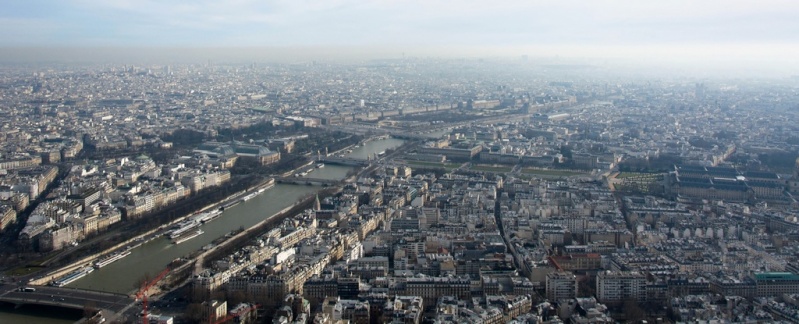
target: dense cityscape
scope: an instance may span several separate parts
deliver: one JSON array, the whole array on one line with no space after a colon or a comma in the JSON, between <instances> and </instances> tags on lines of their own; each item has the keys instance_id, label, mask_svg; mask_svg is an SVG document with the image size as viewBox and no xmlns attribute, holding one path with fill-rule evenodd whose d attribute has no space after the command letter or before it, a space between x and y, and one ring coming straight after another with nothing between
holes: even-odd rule
<instances>
[{"instance_id":1,"label":"dense cityscape","mask_svg":"<svg viewBox=\"0 0 799 324\"><path fill-rule=\"evenodd\" d=\"M782 0L675 0L671 1L469 0L31 0L3 2L0 12L0 258L0 324L224 324L393 324L799 323L799 32L799 2Z\"/></svg>"},{"instance_id":2,"label":"dense cityscape","mask_svg":"<svg viewBox=\"0 0 799 324\"><path fill-rule=\"evenodd\" d=\"M33 65L6 65L0 71L0 271L0 301L6 314L17 308L43 311L67 322L154 323L500 323L731 322L762 323L799 321L799 204L794 196L799 194L799 79L673 78L615 72L606 66L539 61L525 56L514 59L458 59L407 58L346 63L315 61L291 64L259 63Z\"/></svg>"}]
</instances>

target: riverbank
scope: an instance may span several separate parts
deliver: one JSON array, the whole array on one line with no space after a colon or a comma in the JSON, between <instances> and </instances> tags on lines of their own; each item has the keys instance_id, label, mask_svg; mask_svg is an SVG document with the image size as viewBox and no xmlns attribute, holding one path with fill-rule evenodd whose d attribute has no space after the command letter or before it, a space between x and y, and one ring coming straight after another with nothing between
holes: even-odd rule
<instances>
[{"instance_id":1,"label":"riverbank","mask_svg":"<svg viewBox=\"0 0 799 324\"><path fill-rule=\"evenodd\" d=\"M363 146L368 143L374 141L389 139L391 137L388 135L380 135L366 138L356 144L353 144L332 152L328 152L327 156L332 156L340 154L343 152L351 151L348 153L351 153L353 149Z\"/></svg>"},{"instance_id":2,"label":"riverbank","mask_svg":"<svg viewBox=\"0 0 799 324\"><path fill-rule=\"evenodd\" d=\"M308 195L302 199L265 218L265 219L234 235L222 242L205 251L194 260L195 264L194 275L199 274L202 270L206 261L205 259L216 254L224 254L229 251L235 249L236 245L240 245L266 232L269 225L275 222L279 222L303 210L311 205L315 199L315 195ZM337 187L335 193L342 189Z\"/></svg>"},{"instance_id":3,"label":"riverbank","mask_svg":"<svg viewBox=\"0 0 799 324\"><path fill-rule=\"evenodd\" d=\"M100 252L87 256L37 278L29 280L29 285L45 285L61 277L82 267L91 266L98 259L103 256L130 246L134 248L159 237L160 232L168 230L170 226L178 223L197 213L220 207L236 199L234 196L241 197L245 194L258 191L262 188L271 188L275 183L274 178L270 178L248 188L244 191L228 197L218 202L207 205L196 211L177 218L168 223L135 236L127 240L117 244Z\"/></svg>"},{"instance_id":4,"label":"riverbank","mask_svg":"<svg viewBox=\"0 0 799 324\"><path fill-rule=\"evenodd\" d=\"M177 245L162 237L151 241L132 251L131 255L90 274L69 286L85 289L126 293L136 286L135 281L144 276L157 274L168 264L178 267L187 260L194 258L206 249L218 244L218 240L229 234L233 235L263 220L265 216L273 214L309 194L319 191L319 187L285 185L275 184L277 190L269 190L245 202L239 203L226 208L220 220L211 222L203 228L204 234L185 243ZM401 145L402 139L370 140L366 145L354 150L353 154L359 158L375 152L382 151ZM344 179L349 172L349 168L327 167L321 170L330 171L326 178ZM230 200L220 196L218 202L224 205L234 203L236 199ZM246 196L241 190L231 191L227 196L239 195L239 197ZM195 212L199 206L195 206L191 211Z\"/></svg>"}]
</instances>

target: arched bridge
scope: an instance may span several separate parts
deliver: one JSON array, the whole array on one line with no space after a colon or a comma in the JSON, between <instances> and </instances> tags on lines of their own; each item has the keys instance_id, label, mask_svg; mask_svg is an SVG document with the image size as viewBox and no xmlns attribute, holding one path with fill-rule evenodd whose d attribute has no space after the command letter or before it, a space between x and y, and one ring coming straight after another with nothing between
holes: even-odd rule
<instances>
[{"instance_id":1,"label":"arched bridge","mask_svg":"<svg viewBox=\"0 0 799 324\"><path fill-rule=\"evenodd\" d=\"M370 164L370 161L359 159L350 158L344 157L337 157L329 156L327 157L322 157L319 161L328 164L335 164L353 166L366 166Z\"/></svg>"},{"instance_id":2,"label":"arched bridge","mask_svg":"<svg viewBox=\"0 0 799 324\"><path fill-rule=\"evenodd\" d=\"M392 137L400 139L409 140L418 140L427 141L435 139L437 139L437 137L425 134L416 133L402 132L395 132L397 133L392 133Z\"/></svg>"},{"instance_id":3,"label":"arched bridge","mask_svg":"<svg viewBox=\"0 0 799 324\"><path fill-rule=\"evenodd\" d=\"M324 185L333 185L337 184L341 182L341 180L324 179L304 177L280 177L275 179L279 183L303 184Z\"/></svg>"}]
</instances>

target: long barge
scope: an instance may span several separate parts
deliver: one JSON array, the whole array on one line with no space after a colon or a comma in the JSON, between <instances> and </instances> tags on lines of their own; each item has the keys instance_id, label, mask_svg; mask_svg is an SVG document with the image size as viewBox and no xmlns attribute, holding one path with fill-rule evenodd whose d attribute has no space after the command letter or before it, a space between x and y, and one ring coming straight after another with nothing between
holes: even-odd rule
<instances>
[{"instance_id":1,"label":"long barge","mask_svg":"<svg viewBox=\"0 0 799 324\"><path fill-rule=\"evenodd\" d=\"M222 210L216 209L211 211L210 211L199 214L198 215L193 217L193 219L203 224L207 222L217 218L222 214Z\"/></svg>"},{"instance_id":2,"label":"long barge","mask_svg":"<svg viewBox=\"0 0 799 324\"><path fill-rule=\"evenodd\" d=\"M95 262L94 265L95 268L99 269L105 266L121 259L131 254L132 253L128 250L120 252L111 254L104 257Z\"/></svg>"},{"instance_id":3,"label":"long barge","mask_svg":"<svg viewBox=\"0 0 799 324\"><path fill-rule=\"evenodd\" d=\"M242 198L241 199L241 200L246 202L254 197L259 193L256 192L254 192L247 195Z\"/></svg>"},{"instance_id":4,"label":"long barge","mask_svg":"<svg viewBox=\"0 0 799 324\"><path fill-rule=\"evenodd\" d=\"M175 244L179 244L194 238L204 233L200 228L196 232L190 233L177 238L173 239L173 243Z\"/></svg>"},{"instance_id":5,"label":"long barge","mask_svg":"<svg viewBox=\"0 0 799 324\"><path fill-rule=\"evenodd\" d=\"M246 195L239 199L237 200L240 202L245 202L253 198L262 193L266 190L271 188L274 187L274 182L272 182L253 192Z\"/></svg>"},{"instance_id":6,"label":"long barge","mask_svg":"<svg viewBox=\"0 0 799 324\"><path fill-rule=\"evenodd\" d=\"M52 285L58 287L62 287L67 285L87 275L95 270L93 267L86 267L79 269L70 273L59 279L52 282Z\"/></svg>"},{"instance_id":7,"label":"long barge","mask_svg":"<svg viewBox=\"0 0 799 324\"><path fill-rule=\"evenodd\" d=\"M178 223L178 224L176 229L172 231L167 234L170 239L175 239L195 228L200 226L202 224L194 219L195 218L191 218Z\"/></svg>"}]
</instances>

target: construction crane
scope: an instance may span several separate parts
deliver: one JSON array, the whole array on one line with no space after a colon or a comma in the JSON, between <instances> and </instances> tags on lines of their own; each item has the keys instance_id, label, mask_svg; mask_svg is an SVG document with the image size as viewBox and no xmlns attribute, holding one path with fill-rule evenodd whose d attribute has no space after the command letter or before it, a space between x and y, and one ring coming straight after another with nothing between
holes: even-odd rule
<instances>
[{"instance_id":1,"label":"construction crane","mask_svg":"<svg viewBox=\"0 0 799 324\"><path fill-rule=\"evenodd\" d=\"M136 298L142 300L143 309L142 320L144 324L149 324L148 313L147 295L147 291L153 286L159 282L170 270L168 267L162 271L158 276L152 280L148 282L147 281L143 282L141 287L136 294Z\"/></svg>"},{"instance_id":2,"label":"construction crane","mask_svg":"<svg viewBox=\"0 0 799 324\"><path fill-rule=\"evenodd\" d=\"M213 314L209 314L209 324L221 324L231 320L234 319L240 315L240 313L236 313L234 314L228 314L227 316L214 320L213 318ZM251 311L253 312L257 312L258 305L254 303L254 305L244 308L239 312L247 313Z\"/></svg>"}]
</instances>

